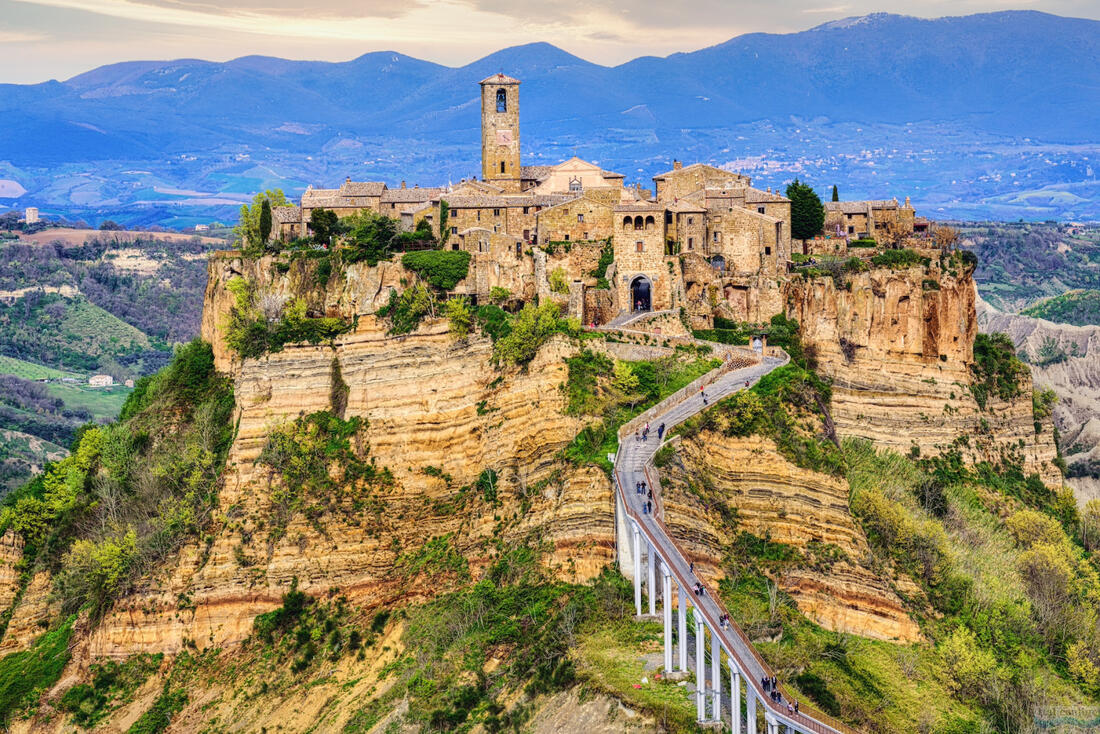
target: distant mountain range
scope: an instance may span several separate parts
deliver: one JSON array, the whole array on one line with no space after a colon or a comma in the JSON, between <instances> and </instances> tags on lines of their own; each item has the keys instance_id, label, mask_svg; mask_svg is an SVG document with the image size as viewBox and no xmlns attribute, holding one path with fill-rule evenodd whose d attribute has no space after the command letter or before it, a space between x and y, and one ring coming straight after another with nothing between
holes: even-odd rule
<instances>
[{"instance_id":1,"label":"distant mountain range","mask_svg":"<svg viewBox=\"0 0 1100 734\"><path fill-rule=\"evenodd\" d=\"M246 57L223 63L194 60L128 62L102 67L64 82L0 86L0 178L16 182L27 194L0 201L17 207L32 202L55 212L129 215L152 210L163 220L205 216L262 186L279 185L293 191L308 183L331 184L345 176L435 183L478 172L478 80L498 70L520 78L524 154L533 160L582 154L645 182L675 155L722 163L746 159L775 185L800 174L821 187L843 182L847 194L906 195L955 215L997 215L1002 209L1025 216L1100 216L1096 202L1100 124L1100 23L1021 10L933 20L883 14L847 19L794 34L748 34L709 48L662 58L642 57L616 67L595 65L543 42L505 49L463 67L450 68L392 52L370 53L343 64ZM879 150L883 159L873 179L859 154ZM1058 160L1039 164L1053 150Z\"/></svg>"}]
</instances>

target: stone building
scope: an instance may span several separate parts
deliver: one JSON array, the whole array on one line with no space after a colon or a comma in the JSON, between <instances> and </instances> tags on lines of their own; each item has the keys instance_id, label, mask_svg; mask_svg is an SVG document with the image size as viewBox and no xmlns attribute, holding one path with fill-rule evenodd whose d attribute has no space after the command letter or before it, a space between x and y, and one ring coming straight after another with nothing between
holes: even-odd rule
<instances>
[{"instance_id":1,"label":"stone building","mask_svg":"<svg viewBox=\"0 0 1100 734\"><path fill-rule=\"evenodd\" d=\"M549 286L549 275L560 269L569 285L569 313L596 324L640 310L680 310L694 324L709 325L716 314L743 321L764 321L783 309L779 286L791 267L791 201L773 190L754 188L748 176L703 163L685 166L675 160L672 169L654 177L653 195L637 184L626 186L624 176L574 156L555 165L522 165L520 139L520 81L500 72L480 81L482 175L444 188L412 186L391 189L381 182L345 182L337 189L307 189L298 208L281 209L276 218L280 234L308 233L309 213L320 206L344 215L368 209L400 220L403 229L410 230L426 220L445 248L472 253L470 276L458 290L475 299L485 298L492 286L506 287L518 297L564 298L559 285L556 293ZM913 213L907 198L905 205L884 201L827 205L830 226L843 228L847 236L913 227ZM605 268L604 243L610 237L613 262Z\"/></svg>"},{"instance_id":2,"label":"stone building","mask_svg":"<svg viewBox=\"0 0 1100 734\"><path fill-rule=\"evenodd\" d=\"M898 199L888 200L880 200L825 202L826 219L823 229L826 235L851 239L870 238L878 240L885 240L892 237L913 235L915 223L915 212L907 196L903 204L899 205Z\"/></svg>"}]
</instances>

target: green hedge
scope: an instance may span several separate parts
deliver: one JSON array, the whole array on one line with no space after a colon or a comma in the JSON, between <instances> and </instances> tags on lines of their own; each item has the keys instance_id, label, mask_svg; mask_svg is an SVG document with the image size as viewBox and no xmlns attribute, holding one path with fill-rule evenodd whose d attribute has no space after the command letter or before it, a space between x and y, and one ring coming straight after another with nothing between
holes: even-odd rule
<instances>
[{"instance_id":1,"label":"green hedge","mask_svg":"<svg viewBox=\"0 0 1100 734\"><path fill-rule=\"evenodd\" d=\"M402 257L402 265L415 273L437 290L450 291L463 279L467 276L471 254L463 250L426 250L406 253Z\"/></svg>"}]
</instances>

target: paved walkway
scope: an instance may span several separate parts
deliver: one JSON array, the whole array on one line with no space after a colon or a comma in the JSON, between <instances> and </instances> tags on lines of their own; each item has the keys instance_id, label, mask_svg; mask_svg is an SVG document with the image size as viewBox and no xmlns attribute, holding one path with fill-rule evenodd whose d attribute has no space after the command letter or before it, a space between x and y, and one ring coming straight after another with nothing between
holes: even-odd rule
<instances>
[{"instance_id":1,"label":"paved walkway","mask_svg":"<svg viewBox=\"0 0 1100 734\"><path fill-rule=\"evenodd\" d=\"M647 468L661 443L657 438L657 429L663 422L666 435L677 425L705 408L702 395L697 394L667 408L650 421L650 434L647 441L638 441L628 435L620 444L615 469L621 495L630 515L638 522L644 535L655 547L660 558L667 561L670 572L685 592L701 580L691 573L689 563L659 517L658 507L654 506L654 514L643 514L642 505L646 497L635 492L636 483L643 481L655 489L655 499L659 501L659 478L653 470ZM710 629L719 635L724 649L733 656L745 679L749 691L755 690L763 708L784 723L791 724L800 731L825 733L854 731L835 721L825 722L802 713L788 717L785 700L782 705L773 703L763 689L760 680L772 674L741 630L731 620L730 629L722 630L717 620L727 611L718 604L711 588L701 597L693 595L687 598L699 611ZM787 362L774 357L765 357L762 363L729 372L706 387L704 391L709 405L756 382L764 375Z\"/></svg>"}]
</instances>

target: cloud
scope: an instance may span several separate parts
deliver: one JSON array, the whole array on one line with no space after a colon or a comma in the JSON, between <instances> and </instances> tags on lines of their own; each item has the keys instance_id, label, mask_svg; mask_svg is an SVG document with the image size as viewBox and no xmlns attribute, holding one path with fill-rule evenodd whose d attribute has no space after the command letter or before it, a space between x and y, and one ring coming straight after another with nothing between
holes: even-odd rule
<instances>
[{"instance_id":1,"label":"cloud","mask_svg":"<svg viewBox=\"0 0 1100 734\"><path fill-rule=\"evenodd\" d=\"M852 7L849 5L838 5L836 6L810 8L806 8L801 11L804 14L839 14L847 11Z\"/></svg>"},{"instance_id":2,"label":"cloud","mask_svg":"<svg viewBox=\"0 0 1100 734\"><path fill-rule=\"evenodd\" d=\"M20 31L9 31L0 29L0 43L32 43L47 40L50 36L40 33Z\"/></svg>"}]
</instances>

